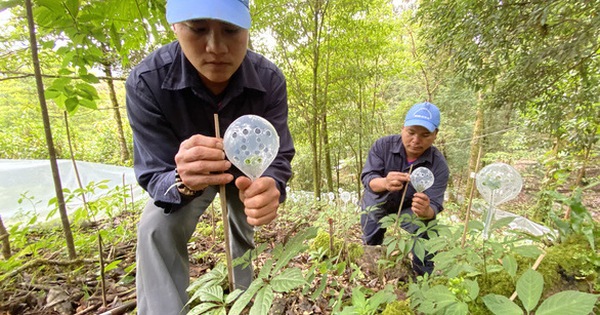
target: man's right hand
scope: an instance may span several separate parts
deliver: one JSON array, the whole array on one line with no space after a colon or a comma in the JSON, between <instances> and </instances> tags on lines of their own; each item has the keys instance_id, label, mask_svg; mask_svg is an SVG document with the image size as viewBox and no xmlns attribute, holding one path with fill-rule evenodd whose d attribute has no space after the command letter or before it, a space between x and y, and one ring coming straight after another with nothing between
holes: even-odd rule
<instances>
[{"instance_id":1,"label":"man's right hand","mask_svg":"<svg viewBox=\"0 0 600 315\"><path fill-rule=\"evenodd\" d=\"M410 175L407 173L397 172L391 171L393 172L389 172L385 178L376 178L372 180L369 184L371 189L375 192L392 191L399 191L403 189L405 184L410 180Z\"/></svg>"},{"instance_id":2,"label":"man's right hand","mask_svg":"<svg viewBox=\"0 0 600 315\"><path fill-rule=\"evenodd\" d=\"M175 157L177 171L184 185L193 190L201 190L211 185L221 185L229 183L233 180L233 175L228 173L223 172L229 170L232 164L225 159L225 154L223 150L223 140L217 138L200 135L194 135L180 144L179 150Z\"/></svg>"}]
</instances>

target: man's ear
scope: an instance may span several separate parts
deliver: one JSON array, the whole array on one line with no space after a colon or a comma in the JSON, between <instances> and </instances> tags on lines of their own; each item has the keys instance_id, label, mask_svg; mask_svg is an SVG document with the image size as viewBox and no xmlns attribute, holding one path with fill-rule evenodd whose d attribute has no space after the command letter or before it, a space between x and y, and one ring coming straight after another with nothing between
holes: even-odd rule
<instances>
[{"instance_id":1,"label":"man's ear","mask_svg":"<svg viewBox=\"0 0 600 315\"><path fill-rule=\"evenodd\" d=\"M172 24L171 27L175 34L177 34L177 29L175 24Z\"/></svg>"}]
</instances>

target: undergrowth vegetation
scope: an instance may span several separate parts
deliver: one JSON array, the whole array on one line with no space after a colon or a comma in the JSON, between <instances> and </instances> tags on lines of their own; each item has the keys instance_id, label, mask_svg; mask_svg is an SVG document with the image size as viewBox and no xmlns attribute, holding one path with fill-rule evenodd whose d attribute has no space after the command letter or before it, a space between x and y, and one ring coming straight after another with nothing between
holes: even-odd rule
<instances>
[{"instance_id":1,"label":"undergrowth vegetation","mask_svg":"<svg viewBox=\"0 0 600 315\"><path fill-rule=\"evenodd\" d=\"M223 229L218 208L213 206L204 214L189 245L192 266L199 266L188 289L191 297L189 314L281 314L285 313L368 314L588 314L600 311L598 303L600 259L598 255L599 229L589 212L580 202L580 194L563 195L553 192L556 201L570 208L571 215L568 219L555 217L552 235L534 236L510 227L512 217L495 221L488 239L482 238L483 224L476 214L464 227L464 221L455 221L457 205L450 204L437 220L416 232L430 234L430 240L422 240L400 229L394 229L399 220L414 220L409 217L389 216L382 221L389 229L382 247L362 246L360 239L359 208L352 203L344 203L335 198L313 202L309 194L291 191L287 202L281 206L279 219L257 231L257 248L238 260L238 264L255 264L255 280L248 290L228 292L227 270L222 247ZM6 308L22 284L61 283L79 294L75 304L89 306L108 288L120 287L121 292L134 293L136 224L144 201L131 202L126 188L109 189L103 182L89 184L85 189L64 192L67 199L80 198L82 193L105 191L105 196L71 212L77 250L82 258L74 261L67 259L59 225L45 222L36 212L22 213L21 222L8 227L13 256L0 261L0 279L2 307ZM436 252L434 273L416 278L410 267L411 246L416 242L414 255ZM36 203L34 198L24 194L23 202Z\"/></svg>"}]
</instances>

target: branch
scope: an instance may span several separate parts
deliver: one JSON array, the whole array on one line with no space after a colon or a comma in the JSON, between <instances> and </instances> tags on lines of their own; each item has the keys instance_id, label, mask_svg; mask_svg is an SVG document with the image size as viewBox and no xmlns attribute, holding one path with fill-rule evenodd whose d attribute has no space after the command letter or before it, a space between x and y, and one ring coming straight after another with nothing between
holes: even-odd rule
<instances>
[{"instance_id":1,"label":"branch","mask_svg":"<svg viewBox=\"0 0 600 315\"><path fill-rule=\"evenodd\" d=\"M8 80L25 78L30 77L34 77L35 75L36 74L23 72L3 71L5 72L0 71L0 74L12 75L16 75L17 76L1 78L0 77L0 81L4 81ZM77 76L50 75L46 74L42 74L42 77L47 78L64 78L77 79L81 79L81 77ZM118 77L97 76L98 79L108 81L108 80L112 80L125 81L126 79L127 78L119 77Z\"/></svg>"}]
</instances>

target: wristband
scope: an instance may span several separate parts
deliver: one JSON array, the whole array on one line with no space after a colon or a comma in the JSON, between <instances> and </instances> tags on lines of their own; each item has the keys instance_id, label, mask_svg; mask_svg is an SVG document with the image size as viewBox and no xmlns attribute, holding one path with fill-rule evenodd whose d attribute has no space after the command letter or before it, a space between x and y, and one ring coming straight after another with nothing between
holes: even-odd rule
<instances>
[{"instance_id":1,"label":"wristband","mask_svg":"<svg viewBox=\"0 0 600 315\"><path fill-rule=\"evenodd\" d=\"M193 190L188 187L183 183L181 178L176 168L175 171L175 180L176 186L180 194L184 195L185 196L194 196L200 192L202 191L199 191Z\"/></svg>"}]
</instances>

